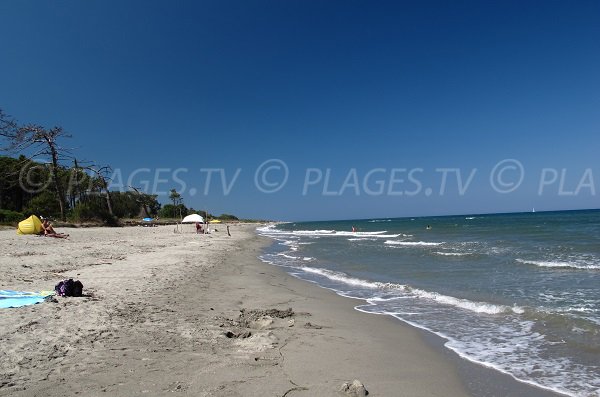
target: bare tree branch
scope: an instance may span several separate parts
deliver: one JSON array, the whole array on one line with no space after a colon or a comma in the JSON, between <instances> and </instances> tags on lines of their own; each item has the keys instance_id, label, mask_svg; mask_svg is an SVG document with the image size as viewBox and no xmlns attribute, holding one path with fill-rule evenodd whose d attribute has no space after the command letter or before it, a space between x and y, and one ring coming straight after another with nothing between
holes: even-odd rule
<instances>
[{"instance_id":1,"label":"bare tree branch","mask_svg":"<svg viewBox=\"0 0 600 397\"><path fill-rule=\"evenodd\" d=\"M108 182L106 182L110 179L109 175L112 173L112 169L109 165L103 166L88 165L84 167L81 167L94 173L98 179L101 185L100 187L101 191L104 190L108 210L110 215L114 217L112 198L111 198L109 189L108 188Z\"/></svg>"},{"instance_id":2,"label":"bare tree branch","mask_svg":"<svg viewBox=\"0 0 600 397\"><path fill-rule=\"evenodd\" d=\"M60 179L58 176L58 170L60 166L60 162L66 158L67 154L58 144L57 140L60 139L70 137L61 127L55 127L48 129L36 124L28 124L24 126L19 126L15 120L0 110L0 136L4 137L6 141L4 149L13 152L33 151L33 155L27 156L31 159L43 156L50 156L50 173L56 192L60 207L61 219L66 220L65 206L66 202L65 193Z\"/></svg>"}]
</instances>

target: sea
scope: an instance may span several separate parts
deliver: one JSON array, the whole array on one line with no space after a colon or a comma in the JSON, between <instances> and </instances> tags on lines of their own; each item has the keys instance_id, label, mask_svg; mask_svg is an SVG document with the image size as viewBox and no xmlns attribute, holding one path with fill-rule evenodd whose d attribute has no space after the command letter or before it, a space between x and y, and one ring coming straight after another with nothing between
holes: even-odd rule
<instances>
[{"instance_id":1,"label":"sea","mask_svg":"<svg viewBox=\"0 0 600 397\"><path fill-rule=\"evenodd\" d=\"M510 375L520 381L571 396L600 396L600 210L572 211L353 220L285 223L275 224L259 228L258 233L273 239L273 243L260 257L264 262L281 267L294 276L332 290L343 296L361 300L356 309L363 312L388 315L442 337L446 347L466 359Z\"/></svg>"}]
</instances>

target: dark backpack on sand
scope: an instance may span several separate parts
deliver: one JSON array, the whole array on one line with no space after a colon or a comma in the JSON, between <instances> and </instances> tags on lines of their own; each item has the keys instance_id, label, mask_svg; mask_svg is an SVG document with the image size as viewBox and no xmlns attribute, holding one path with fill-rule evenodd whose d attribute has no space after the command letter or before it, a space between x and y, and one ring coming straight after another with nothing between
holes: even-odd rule
<instances>
[{"instance_id":1,"label":"dark backpack on sand","mask_svg":"<svg viewBox=\"0 0 600 397\"><path fill-rule=\"evenodd\" d=\"M59 296L78 297L82 297L83 288L83 284L78 280L74 281L73 279L69 279L59 282L55 287L55 291Z\"/></svg>"}]
</instances>

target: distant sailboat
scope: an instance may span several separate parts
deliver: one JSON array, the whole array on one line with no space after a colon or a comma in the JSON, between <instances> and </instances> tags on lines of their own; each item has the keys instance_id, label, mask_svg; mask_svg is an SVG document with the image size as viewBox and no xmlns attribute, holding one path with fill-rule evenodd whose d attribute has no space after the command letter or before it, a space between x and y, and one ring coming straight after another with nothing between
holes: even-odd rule
<instances>
[{"instance_id":1,"label":"distant sailboat","mask_svg":"<svg viewBox=\"0 0 600 397\"><path fill-rule=\"evenodd\" d=\"M536 212L534 207L533 209L532 207L532 213L535 213Z\"/></svg>"}]
</instances>

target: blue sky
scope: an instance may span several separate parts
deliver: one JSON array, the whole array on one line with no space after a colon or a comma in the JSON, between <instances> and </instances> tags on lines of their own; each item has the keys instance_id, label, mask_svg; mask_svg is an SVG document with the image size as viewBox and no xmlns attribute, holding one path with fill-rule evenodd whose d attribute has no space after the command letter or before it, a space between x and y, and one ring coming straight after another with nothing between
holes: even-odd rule
<instances>
[{"instance_id":1,"label":"blue sky","mask_svg":"<svg viewBox=\"0 0 600 397\"><path fill-rule=\"evenodd\" d=\"M74 147L79 158L110 165L116 170L113 188L123 188L130 183L158 194L177 187L188 206L246 217L292 220L363 218L563 209L599 208L600 168L597 159L600 143L600 5L598 1L482 1L440 2L364 1L24 1L0 1L0 107L23 123L34 122L47 126L61 125L74 136L64 145Z\"/></svg>"}]
</instances>

